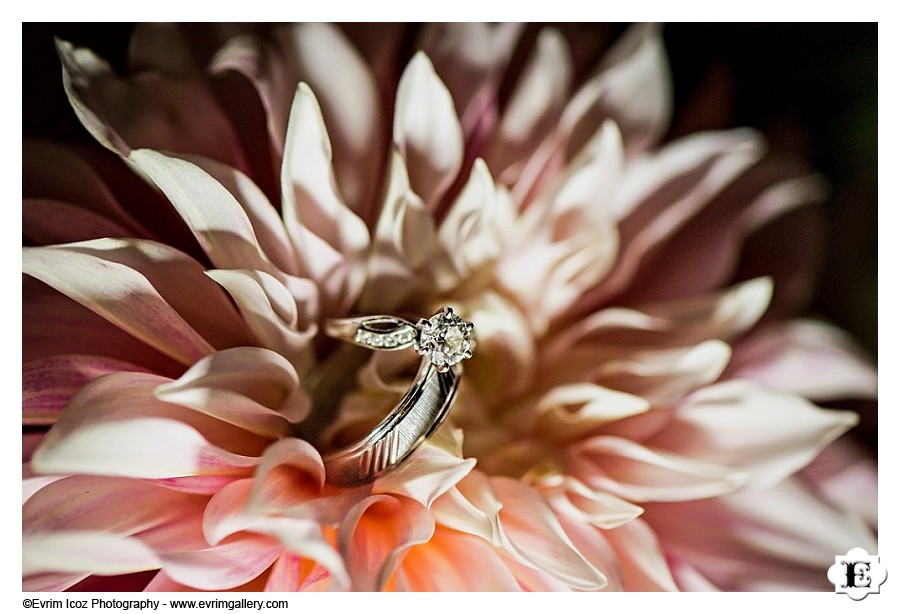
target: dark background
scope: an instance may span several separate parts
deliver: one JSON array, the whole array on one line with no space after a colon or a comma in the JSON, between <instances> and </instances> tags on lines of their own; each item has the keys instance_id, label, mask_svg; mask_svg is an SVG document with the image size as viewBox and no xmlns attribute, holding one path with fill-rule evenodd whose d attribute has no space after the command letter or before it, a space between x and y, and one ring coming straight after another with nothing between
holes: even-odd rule
<instances>
[{"instance_id":1,"label":"dark background","mask_svg":"<svg viewBox=\"0 0 900 614\"><path fill-rule=\"evenodd\" d=\"M773 149L801 156L830 180L833 192L827 205L828 247L818 295L812 309L850 331L875 358L877 354L877 24L854 23L782 24L675 24L665 25L664 34L673 75L676 110L706 96L720 102L692 107L697 127L751 126L765 133ZM89 47L122 71L131 24L23 24L23 135L74 141L91 141L69 107L62 89L59 62L52 44L54 35ZM596 31L608 36L622 30L622 26L601 27L590 24L569 24L565 30L588 35Z\"/></svg>"}]
</instances>

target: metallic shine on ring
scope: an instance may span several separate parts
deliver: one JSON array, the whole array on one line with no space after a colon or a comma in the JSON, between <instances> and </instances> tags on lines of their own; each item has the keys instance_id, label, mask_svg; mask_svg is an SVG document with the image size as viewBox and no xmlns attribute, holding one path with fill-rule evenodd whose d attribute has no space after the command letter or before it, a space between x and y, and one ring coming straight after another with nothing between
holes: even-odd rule
<instances>
[{"instance_id":1,"label":"metallic shine on ring","mask_svg":"<svg viewBox=\"0 0 900 614\"><path fill-rule=\"evenodd\" d=\"M412 347L423 357L419 370L410 388L389 415L368 435L358 442L323 456L327 483L348 486L369 482L400 464L430 436L444 420L454 400L462 372L461 360L471 357L474 347L473 324L462 319L449 307L445 307L429 319L420 319L417 325L398 317L381 315L327 320L323 329L328 336L372 350L394 351Z\"/></svg>"}]
</instances>

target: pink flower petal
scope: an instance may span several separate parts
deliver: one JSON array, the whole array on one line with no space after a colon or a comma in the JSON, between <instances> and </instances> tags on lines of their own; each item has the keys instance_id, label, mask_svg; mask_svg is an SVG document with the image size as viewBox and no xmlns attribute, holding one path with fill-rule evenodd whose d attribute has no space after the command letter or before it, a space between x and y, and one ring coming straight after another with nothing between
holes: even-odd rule
<instances>
[{"instance_id":1,"label":"pink flower petal","mask_svg":"<svg viewBox=\"0 0 900 614\"><path fill-rule=\"evenodd\" d=\"M486 157L487 164L506 186L514 184L520 174L522 166L547 136L551 134L568 94L572 69L568 46L563 36L556 29L546 28L539 33L534 50L530 56L508 104L502 115L497 132Z\"/></svg>"},{"instance_id":2,"label":"pink flower petal","mask_svg":"<svg viewBox=\"0 0 900 614\"><path fill-rule=\"evenodd\" d=\"M121 574L158 568L161 563L153 551L139 540L98 531L60 531L46 534L38 533L23 536L23 549L22 568L23 576L51 572L76 573L86 572L106 575Z\"/></svg>"},{"instance_id":3,"label":"pink flower petal","mask_svg":"<svg viewBox=\"0 0 900 614\"><path fill-rule=\"evenodd\" d=\"M354 590L372 591L382 589L387 583L406 551L414 545L426 542L432 537L434 530L434 519L422 505L408 498L385 495L375 495L362 501L352 508L341 524L338 540L340 549L347 563Z\"/></svg>"},{"instance_id":4,"label":"pink flower petal","mask_svg":"<svg viewBox=\"0 0 900 614\"><path fill-rule=\"evenodd\" d=\"M191 364L214 349L164 300L143 274L129 267L93 254L80 252L76 245L65 247L23 248L23 272L41 280L153 347L184 364ZM94 244L100 247L110 247L114 249L122 244L112 240L102 240Z\"/></svg>"},{"instance_id":5,"label":"pink flower petal","mask_svg":"<svg viewBox=\"0 0 900 614\"><path fill-rule=\"evenodd\" d=\"M768 326L758 331L737 345L725 377L748 379L766 387L799 394L815 401L825 401L843 398L873 398L877 392L877 375L873 362L867 358L848 335L830 324L809 320L797 320Z\"/></svg>"},{"instance_id":6,"label":"pink flower petal","mask_svg":"<svg viewBox=\"0 0 900 614\"><path fill-rule=\"evenodd\" d=\"M672 501L717 496L734 491L746 481L747 473L737 469L698 460L662 450L652 449L626 439L608 436L598 436L572 447L567 453L568 473L592 488L611 493L631 501Z\"/></svg>"},{"instance_id":7,"label":"pink flower petal","mask_svg":"<svg viewBox=\"0 0 900 614\"><path fill-rule=\"evenodd\" d=\"M620 37L605 56L598 72L579 89L568 104L560 121L562 130L568 137L567 151L569 159L573 157L605 120L613 119L622 131L627 151L631 153L648 149L661 138L668 126L672 110L672 86L660 27L656 24L639 24L632 27Z\"/></svg>"},{"instance_id":8,"label":"pink flower petal","mask_svg":"<svg viewBox=\"0 0 900 614\"><path fill-rule=\"evenodd\" d=\"M183 371L183 365L141 341L112 323L42 282L23 274L22 283L23 304L29 307L22 312L23 336L22 358L24 364L65 354L98 355L133 363L158 373L177 375Z\"/></svg>"},{"instance_id":9,"label":"pink flower petal","mask_svg":"<svg viewBox=\"0 0 900 614\"><path fill-rule=\"evenodd\" d=\"M56 356L23 364L22 382L23 386L23 425L49 425L54 423L65 405L74 394L85 385L103 375L120 371L147 372L144 368L126 362L100 356L78 355L68 355Z\"/></svg>"},{"instance_id":10,"label":"pink flower petal","mask_svg":"<svg viewBox=\"0 0 900 614\"><path fill-rule=\"evenodd\" d=\"M254 404L246 406L248 418L253 417L266 423L279 424L283 421L298 422L304 419L308 412L309 399L300 388L299 378L293 367L282 355L263 348L243 347L221 351L206 357L194 365L176 381L162 385L156 389L156 397L176 403L178 398L187 398L213 406L202 395L220 392L234 393L223 397L241 405L240 397ZM280 416L279 421L262 416Z\"/></svg>"},{"instance_id":11,"label":"pink flower petal","mask_svg":"<svg viewBox=\"0 0 900 614\"><path fill-rule=\"evenodd\" d=\"M384 139L379 99L374 79L364 59L338 28L330 24L304 23L277 28L268 42L244 36L232 39L217 54L212 64L212 71L236 70L251 80L257 89L267 113L270 135L278 153L287 150L285 135L295 87L298 82L306 82L323 102L324 119L333 140L335 152L335 172L344 196L355 211L362 212L369 206L380 166L373 158L378 156Z\"/></svg>"},{"instance_id":12,"label":"pink flower petal","mask_svg":"<svg viewBox=\"0 0 900 614\"><path fill-rule=\"evenodd\" d=\"M549 507L536 490L516 480L494 476L490 482L502 506L499 513L502 530L508 542L508 548L525 562L533 565L574 588L586 590L594 590L604 587L607 581L604 575L586 560L575 548Z\"/></svg>"},{"instance_id":13,"label":"pink flower petal","mask_svg":"<svg viewBox=\"0 0 900 614\"><path fill-rule=\"evenodd\" d=\"M674 591L678 590L659 542L651 526L656 526L638 519L612 530L605 531L603 535L616 553L621 569L625 591ZM697 534L695 521L684 526L690 526L693 533Z\"/></svg>"},{"instance_id":14,"label":"pink flower petal","mask_svg":"<svg viewBox=\"0 0 900 614\"><path fill-rule=\"evenodd\" d=\"M237 539L201 550L168 553L161 555L164 570L174 581L203 590L221 590L239 587L257 577L272 565L283 550L282 545L270 538L256 536Z\"/></svg>"},{"instance_id":15,"label":"pink flower petal","mask_svg":"<svg viewBox=\"0 0 900 614\"><path fill-rule=\"evenodd\" d=\"M142 147L197 154L231 163L240 157L234 133L228 121L206 89L193 81L169 78L155 71L145 71L127 79L118 79L109 64L87 49L76 47L65 41L57 41L57 50L63 63L63 81L70 103L84 126L101 144L120 155L128 155L133 148Z\"/></svg>"},{"instance_id":16,"label":"pink flower petal","mask_svg":"<svg viewBox=\"0 0 900 614\"><path fill-rule=\"evenodd\" d=\"M23 199L22 209L23 236L36 245L45 245L74 242L104 237L134 237L134 233L114 221L83 208L53 199Z\"/></svg>"},{"instance_id":17,"label":"pink flower petal","mask_svg":"<svg viewBox=\"0 0 900 614\"><path fill-rule=\"evenodd\" d=\"M772 391L744 381L732 381L718 384L696 391L674 414L670 423L646 444L702 461L740 468L750 473L747 485L757 488L773 485L806 465L829 443L856 423L858 418L854 412L823 410L794 395Z\"/></svg>"},{"instance_id":18,"label":"pink flower petal","mask_svg":"<svg viewBox=\"0 0 900 614\"><path fill-rule=\"evenodd\" d=\"M523 23L504 23L494 24L465 22L467 23L425 23L420 37L419 46L433 62L436 71L450 91L467 138L471 135L485 110L484 100L495 101L504 70L507 66L523 29Z\"/></svg>"},{"instance_id":19,"label":"pink flower petal","mask_svg":"<svg viewBox=\"0 0 900 614\"><path fill-rule=\"evenodd\" d=\"M129 159L159 187L182 216L214 265L221 268L253 268L273 272L273 267L260 246L249 217L234 195L205 170L187 160L169 156L150 149L138 149L130 152Z\"/></svg>"},{"instance_id":20,"label":"pink flower petal","mask_svg":"<svg viewBox=\"0 0 900 614\"><path fill-rule=\"evenodd\" d=\"M44 473L79 473L150 478L164 478L197 475L240 475L259 461L256 457L231 452L210 442L207 437L236 449L252 452L259 445L250 435L222 422L191 410L185 410L156 400L152 391L166 379L155 376L130 373L116 373L94 381L74 396L34 456L32 462L35 470Z\"/></svg>"},{"instance_id":21,"label":"pink flower petal","mask_svg":"<svg viewBox=\"0 0 900 614\"><path fill-rule=\"evenodd\" d=\"M397 91L393 130L393 142L406 163L412 189L432 211L458 175L463 159L463 135L450 93L434 71L434 67L424 53L418 52L408 64L401 77Z\"/></svg>"}]
</instances>

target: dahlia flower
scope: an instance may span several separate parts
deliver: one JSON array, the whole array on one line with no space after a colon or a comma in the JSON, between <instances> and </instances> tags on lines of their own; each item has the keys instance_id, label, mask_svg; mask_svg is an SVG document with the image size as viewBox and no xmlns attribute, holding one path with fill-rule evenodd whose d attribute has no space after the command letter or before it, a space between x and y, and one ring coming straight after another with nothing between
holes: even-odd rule
<instances>
[{"instance_id":1,"label":"dahlia flower","mask_svg":"<svg viewBox=\"0 0 900 614\"><path fill-rule=\"evenodd\" d=\"M844 435L859 419L852 411L827 409L829 400L875 397L876 373L845 333L824 322L791 316L806 278L804 213L824 198L819 177L768 161L762 136L750 129L703 132L665 141L672 113L670 79L659 27L638 24L617 38L592 70L576 69L577 49L553 26L525 38L521 25L435 24L413 32L404 26L340 27L322 24L211 27L140 24L135 30L124 75L89 49L58 40L65 89L75 114L102 147L86 150L46 141L24 142L23 265L23 589L97 588L163 590L828 590L827 566L853 546L876 552L874 462ZM413 352L375 353L356 363L320 334L327 318L385 313L429 315L445 304L474 323L478 342L447 422L403 464L370 483L345 488L325 483L322 450L366 433L407 389L417 362ZM751 239L779 257L763 272L746 248ZM340 374L324 392L308 384L327 367Z\"/></svg>"}]
</instances>

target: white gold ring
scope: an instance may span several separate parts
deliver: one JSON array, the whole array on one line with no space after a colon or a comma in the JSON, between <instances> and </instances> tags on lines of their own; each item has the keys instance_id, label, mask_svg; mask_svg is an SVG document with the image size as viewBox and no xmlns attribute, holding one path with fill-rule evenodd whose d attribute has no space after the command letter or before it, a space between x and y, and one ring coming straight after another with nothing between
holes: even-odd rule
<instances>
[{"instance_id":1,"label":"white gold ring","mask_svg":"<svg viewBox=\"0 0 900 614\"><path fill-rule=\"evenodd\" d=\"M327 320L323 329L328 336L372 350L395 351L412 347L423 357L415 379L396 407L366 437L351 445L323 456L327 483L349 486L368 482L402 463L431 435L444 420L455 398L462 372L461 361L471 357L475 344L473 324L456 315L450 307L445 307L436 314L415 324L399 317L382 315Z\"/></svg>"}]
</instances>

